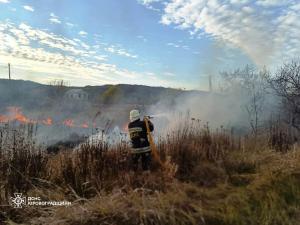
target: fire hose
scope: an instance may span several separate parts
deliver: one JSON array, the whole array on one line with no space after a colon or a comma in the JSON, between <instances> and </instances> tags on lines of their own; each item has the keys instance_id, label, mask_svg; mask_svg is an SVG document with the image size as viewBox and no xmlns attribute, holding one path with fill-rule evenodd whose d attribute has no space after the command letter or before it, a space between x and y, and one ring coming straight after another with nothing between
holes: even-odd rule
<instances>
[{"instance_id":1,"label":"fire hose","mask_svg":"<svg viewBox=\"0 0 300 225\"><path fill-rule=\"evenodd\" d=\"M153 137L151 134L151 132L149 126L149 122L150 116L145 116L144 119L146 126L146 127L148 138L150 145L151 152L154 158L162 167L163 168L165 168L165 166L163 162L161 161L158 151L154 142Z\"/></svg>"}]
</instances>

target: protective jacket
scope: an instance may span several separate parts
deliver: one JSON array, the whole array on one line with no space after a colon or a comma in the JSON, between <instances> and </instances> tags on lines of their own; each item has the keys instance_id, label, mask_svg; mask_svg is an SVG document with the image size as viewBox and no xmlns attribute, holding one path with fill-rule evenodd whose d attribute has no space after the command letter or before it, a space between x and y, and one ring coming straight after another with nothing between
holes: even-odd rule
<instances>
[{"instance_id":1,"label":"protective jacket","mask_svg":"<svg viewBox=\"0 0 300 225\"><path fill-rule=\"evenodd\" d=\"M131 141L132 147L132 153L140 153L149 152L151 151L150 146L148 139L147 134L146 122L139 119L138 120L128 123L128 129ZM151 133L154 129L154 128L153 124L149 121L149 126Z\"/></svg>"}]
</instances>

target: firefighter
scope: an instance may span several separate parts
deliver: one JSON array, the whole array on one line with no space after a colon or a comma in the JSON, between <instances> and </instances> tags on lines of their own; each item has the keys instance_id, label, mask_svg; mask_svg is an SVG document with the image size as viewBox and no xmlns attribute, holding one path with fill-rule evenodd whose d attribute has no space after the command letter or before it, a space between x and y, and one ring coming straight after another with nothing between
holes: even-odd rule
<instances>
[{"instance_id":1,"label":"firefighter","mask_svg":"<svg viewBox=\"0 0 300 225\"><path fill-rule=\"evenodd\" d=\"M149 142L147 135L147 131L146 124L145 120L140 120L140 112L137 110L131 110L130 113L130 122L128 125L129 136L130 136L132 148L132 166L134 171L137 171L139 159L141 158L142 162L142 167L144 171L146 171L150 169L151 157L151 150ZM151 132L155 129L154 128L153 124L149 121L149 128Z\"/></svg>"}]
</instances>

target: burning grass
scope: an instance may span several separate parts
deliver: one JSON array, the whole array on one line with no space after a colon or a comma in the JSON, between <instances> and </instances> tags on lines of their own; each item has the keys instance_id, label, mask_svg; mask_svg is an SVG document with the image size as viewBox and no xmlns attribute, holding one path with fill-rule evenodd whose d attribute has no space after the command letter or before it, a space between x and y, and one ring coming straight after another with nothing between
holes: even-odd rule
<instances>
[{"instance_id":1,"label":"burning grass","mask_svg":"<svg viewBox=\"0 0 300 225\"><path fill-rule=\"evenodd\" d=\"M91 122L87 121L82 121L84 122L78 121L73 120L75 119L70 118L66 118L62 120L57 121L55 120L51 117L42 118L38 119L33 119L26 116L23 112L21 107L11 106L7 107L7 111L4 115L0 114L0 123L11 123L15 121L16 122L29 125L32 124L38 124L46 126L61 125L71 128L85 128L83 129L91 128L95 128L97 124L92 124Z\"/></svg>"},{"instance_id":2,"label":"burning grass","mask_svg":"<svg viewBox=\"0 0 300 225\"><path fill-rule=\"evenodd\" d=\"M273 133L263 135L259 137L237 137L223 128L211 132L208 126L194 120L190 123L185 121L180 128L172 132L165 138L160 138L158 145L161 158L166 165L164 170L154 163L151 173L133 173L130 169L130 159L129 148L125 142L112 146L102 141L82 144L77 151L66 149L56 154L47 154L31 140L29 127L13 131L8 127L1 129L0 159L1 173L0 177L1 185L0 201L1 205L0 222L28 224L210 224L242 225L250 224L299 224L300 218L300 152L297 146L289 146L289 151L278 150L270 141ZM31 196L39 196L44 199L57 200L68 200L72 202L72 207L26 207L22 209L15 209L8 205L9 199L16 191Z\"/></svg>"}]
</instances>

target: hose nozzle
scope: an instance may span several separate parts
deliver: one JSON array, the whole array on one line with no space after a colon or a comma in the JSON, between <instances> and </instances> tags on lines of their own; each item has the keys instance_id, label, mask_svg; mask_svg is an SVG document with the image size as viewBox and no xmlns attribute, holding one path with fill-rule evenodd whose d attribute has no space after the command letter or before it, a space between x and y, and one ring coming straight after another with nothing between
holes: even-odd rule
<instances>
[{"instance_id":1,"label":"hose nozzle","mask_svg":"<svg viewBox=\"0 0 300 225\"><path fill-rule=\"evenodd\" d=\"M147 115L143 117L145 118L143 119L153 119L154 117L149 115Z\"/></svg>"}]
</instances>

